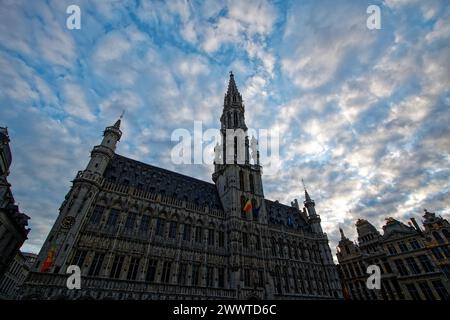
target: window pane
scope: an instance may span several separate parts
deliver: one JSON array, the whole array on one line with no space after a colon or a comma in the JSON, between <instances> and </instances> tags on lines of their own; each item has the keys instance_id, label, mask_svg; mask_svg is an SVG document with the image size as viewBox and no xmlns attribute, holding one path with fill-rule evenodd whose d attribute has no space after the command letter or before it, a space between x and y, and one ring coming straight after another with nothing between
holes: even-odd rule
<instances>
[{"instance_id":1,"label":"window pane","mask_svg":"<svg viewBox=\"0 0 450 320\"><path fill-rule=\"evenodd\" d=\"M125 224L125 228L128 229L133 229L135 224L136 218L136 213L129 213L127 217L127 219Z\"/></svg>"},{"instance_id":2,"label":"window pane","mask_svg":"<svg viewBox=\"0 0 450 320\"><path fill-rule=\"evenodd\" d=\"M184 224L183 235L183 240L188 241L190 241L191 237L191 226L187 224Z\"/></svg>"},{"instance_id":3,"label":"window pane","mask_svg":"<svg viewBox=\"0 0 450 320\"><path fill-rule=\"evenodd\" d=\"M147 269L146 281L149 282L154 282L155 280L156 270L157 264L157 260L152 260L154 259L150 260L149 261Z\"/></svg>"},{"instance_id":4,"label":"window pane","mask_svg":"<svg viewBox=\"0 0 450 320\"><path fill-rule=\"evenodd\" d=\"M92 214L90 222L93 224L99 224L101 220L101 218L103 214L105 207L96 205L98 206L95 206L94 210Z\"/></svg>"},{"instance_id":5,"label":"window pane","mask_svg":"<svg viewBox=\"0 0 450 320\"><path fill-rule=\"evenodd\" d=\"M177 222L171 221L170 224L169 233L169 237L172 238L176 238L177 224Z\"/></svg>"},{"instance_id":6,"label":"window pane","mask_svg":"<svg viewBox=\"0 0 450 320\"><path fill-rule=\"evenodd\" d=\"M120 211L116 209L111 209L108 219L107 224L109 226L116 226L117 224Z\"/></svg>"}]
</instances>

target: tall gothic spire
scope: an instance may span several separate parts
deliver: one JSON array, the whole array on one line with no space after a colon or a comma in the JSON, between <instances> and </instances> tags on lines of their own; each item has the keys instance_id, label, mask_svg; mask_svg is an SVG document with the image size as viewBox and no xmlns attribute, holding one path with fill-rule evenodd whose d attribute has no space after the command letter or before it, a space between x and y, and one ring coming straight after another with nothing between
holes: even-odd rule
<instances>
[{"instance_id":1,"label":"tall gothic spire","mask_svg":"<svg viewBox=\"0 0 450 320\"><path fill-rule=\"evenodd\" d=\"M245 108L243 102L242 97L237 88L233 73L230 70L230 76L227 90L224 99L223 111L220 120L221 124L222 144L222 153L224 161L224 164L236 163L249 164L250 158L249 145L249 141L247 133L247 127L245 123Z\"/></svg>"},{"instance_id":2,"label":"tall gothic spire","mask_svg":"<svg viewBox=\"0 0 450 320\"><path fill-rule=\"evenodd\" d=\"M344 232L342 228L339 228L339 229L341 236L341 240L345 240L346 238Z\"/></svg>"},{"instance_id":3,"label":"tall gothic spire","mask_svg":"<svg viewBox=\"0 0 450 320\"><path fill-rule=\"evenodd\" d=\"M237 86L235 82L233 73L234 72L230 71L230 75L227 92L225 96L225 99L224 104L230 105L233 104L242 104L242 97L238 90Z\"/></svg>"},{"instance_id":4,"label":"tall gothic spire","mask_svg":"<svg viewBox=\"0 0 450 320\"><path fill-rule=\"evenodd\" d=\"M115 123L113 126L118 129L120 129L121 121L122 117L123 118L125 111L126 110L123 110L119 118Z\"/></svg>"},{"instance_id":5,"label":"tall gothic spire","mask_svg":"<svg viewBox=\"0 0 450 320\"><path fill-rule=\"evenodd\" d=\"M310 196L306 188L306 186L303 179L302 178L302 182L305 193L305 203L309 202L308 203L314 202L313 201Z\"/></svg>"},{"instance_id":6,"label":"tall gothic spire","mask_svg":"<svg viewBox=\"0 0 450 320\"><path fill-rule=\"evenodd\" d=\"M304 192L305 190L305 201L307 202L311 202L312 200L310 197L310 196L306 188L305 188Z\"/></svg>"}]
</instances>

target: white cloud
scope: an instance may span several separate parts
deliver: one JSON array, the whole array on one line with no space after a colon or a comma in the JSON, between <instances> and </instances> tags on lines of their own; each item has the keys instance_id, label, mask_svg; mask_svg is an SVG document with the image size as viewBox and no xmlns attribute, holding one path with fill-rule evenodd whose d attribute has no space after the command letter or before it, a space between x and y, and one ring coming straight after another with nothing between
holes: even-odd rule
<instances>
[{"instance_id":1,"label":"white cloud","mask_svg":"<svg viewBox=\"0 0 450 320\"><path fill-rule=\"evenodd\" d=\"M69 83L64 85L63 89L64 93L64 109L68 114L80 119L88 121L94 121L96 118L86 100L83 89L79 84Z\"/></svg>"},{"instance_id":2,"label":"white cloud","mask_svg":"<svg viewBox=\"0 0 450 320\"><path fill-rule=\"evenodd\" d=\"M134 113L139 107L143 105L141 98L132 91L127 90L120 91L114 92L108 97L102 101L99 105L100 111L102 118L107 119L113 119L117 117L123 111Z\"/></svg>"},{"instance_id":3,"label":"white cloud","mask_svg":"<svg viewBox=\"0 0 450 320\"><path fill-rule=\"evenodd\" d=\"M366 52L376 38L369 34L365 24L365 17L358 9L361 5L353 6L343 4L338 6L333 5L333 14L329 15L329 6L318 2L312 5L296 3L289 13L283 37L284 42L281 60L283 72L299 87L305 89L312 89L322 86L334 78L335 74L345 58L351 55L353 60L366 60Z\"/></svg>"},{"instance_id":4,"label":"white cloud","mask_svg":"<svg viewBox=\"0 0 450 320\"><path fill-rule=\"evenodd\" d=\"M114 31L109 33L104 37L100 41L94 54L94 60L99 63L114 61L118 60L128 53L132 46L131 38L127 36L124 32L118 31Z\"/></svg>"}]
</instances>

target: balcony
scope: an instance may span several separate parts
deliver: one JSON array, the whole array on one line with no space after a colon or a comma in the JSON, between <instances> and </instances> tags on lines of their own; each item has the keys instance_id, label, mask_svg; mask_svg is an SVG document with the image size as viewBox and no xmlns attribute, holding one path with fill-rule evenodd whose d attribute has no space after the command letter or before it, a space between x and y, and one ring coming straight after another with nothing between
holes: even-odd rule
<instances>
[{"instance_id":1,"label":"balcony","mask_svg":"<svg viewBox=\"0 0 450 320\"><path fill-rule=\"evenodd\" d=\"M134 293L141 294L141 299L143 294L155 294L169 296L186 296L190 298L198 297L204 299L206 297L210 299L236 299L236 291L231 289L201 287L183 286L172 284L150 283L142 281L137 281L121 280L105 278L82 277L81 282L81 287L82 291L89 291L90 294L97 293L103 293L106 291L109 295L113 294ZM31 272L24 286L25 296L30 293L35 289L41 291L45 298L52 298L44 295L48 294L49 290L57 288L65 292L66 296L70 296L70 290L66 288L66 283L68 275Z\"/></svg>"},{"instance_id":2,"label":"balcony","mask_svg":"<svg viewBox=\"0 0 450 320\"><path fill-rule=\"evenodd\" d=\"M114 154L114 151L111 149L105 146L101 145L97 145L96 147L95 145L91 152L91 154L98 153L104 154L105 155L109 157L109 158L113 158Z\"/></svg>"},{"instance_id":3,"label":"balcony","mask_svg":"<svg viewBox=\"0 0 450 320\"><path fill-rule=\"evenodd\" d=\"M115 182L105 180L103 184L103 190L109 191L126 195L130 194L135 197L141 199L153 202L158 202L162 204L166 204L172 207L183 208L192 211L206 214L217 218L224 219L225 215L223 211L216 209L212 209L207 206L185 201L172 197L154 193L140 189L125 185L115 183Z\"/></svg>"},{"instance_id":4,"label":"balcony","mask_svg":"<svg viewBox=\"0 0 450 320\"><path fill-rule=\"evenodd\" d=\"M78 172L74 180L74 181L79 180L83 180L91 182L93 182L98 185L100 186L103 182L104 178L101 176L97 174L92 173L88 171L78 171Z\"/></svg>"}]
</instances>

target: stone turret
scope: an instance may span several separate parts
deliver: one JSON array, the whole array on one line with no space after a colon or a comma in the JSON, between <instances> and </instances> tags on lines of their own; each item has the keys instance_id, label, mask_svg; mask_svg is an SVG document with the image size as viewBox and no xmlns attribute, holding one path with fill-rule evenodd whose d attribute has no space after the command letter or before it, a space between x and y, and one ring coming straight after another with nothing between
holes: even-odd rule
<instances>
[{"instance_id":1,"label":"stone turret","mask_svg":"<svg viewBox=\"0 0 450 320\"><path fill-rule=\"evenodd\" d=\"M305 198L304 205L308 214L308 220L311 226L312 231L315 233L322 234L323 232L321 225L321 221L320 216L316 213L314 200L312 200L306 188L304 188L305 194Z\"/></svg>"},{"instance_id":2,"label":"stone turret","mask_svg":"<svg viewBox=\"0 0 450 320\"><path fill-rule=\"evenodd\" d=\"M61 206L59 214L47 238L42 247L37 259L36 270L34 271L60 273L65 274L67 267L71 264L67 260L68 256L64 252L71 249L73 247L79 232L86 218L92 203L100 189L103 179L103 175L110 161L113 159L118 141L120 140L122 133L120 129L121 120L122 116L111 126L106 127L103 134L103 138L101 143L93 148L91 152L91 158L85 170L79 171L73 182L72 186Z\"/></svg>"}]
</instances>

